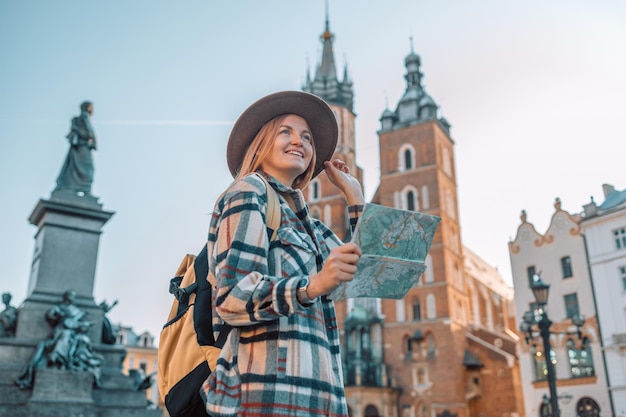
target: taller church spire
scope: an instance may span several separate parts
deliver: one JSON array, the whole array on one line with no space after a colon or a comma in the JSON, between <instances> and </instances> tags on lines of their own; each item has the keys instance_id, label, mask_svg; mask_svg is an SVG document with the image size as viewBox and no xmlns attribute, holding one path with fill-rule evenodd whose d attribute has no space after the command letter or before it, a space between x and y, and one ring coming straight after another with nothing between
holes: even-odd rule
<instances>
[{"instance_id":1,"label":"taller church spire","mask_svg":"<svg viewBox=\"0 0 626 417\"><path fill-rule=\"evenodd\" d=\"M321 62L317 65L313 81L307 72L307 80L302 89L318 96L330 103L345 107L353 112L353 98L354 96L352 83L349 78L347 68L347 63L343 73L343 81L338 79L334 56L333 45L334 36L330 29L328 13L328 3L326 3L326 15L324 31L320 37L321 41L323 45L322 50Z\"/></svg>"},{"instance_id":2,"label":"taller church spire","mask_svg":"<svg viewBox=\"0 0 626 417\"><path fill-rule=\"evenodd\" d=\"M353 87L348 75L347 64L343 71L343 81L338 80L338 73L335 63L333 48L332 44L334 36L330 30L327 1L326 10L325 28L320 38L323 44L321 60L316 67L315 73L312 77L307 67L306 82L301 88L305 91L316 95L327 101L335 116L338 127L338 139L333 157L343 160L349 168L351 174L362 183L363 171L356 163L355 126L355 120L356 116L353 110ZM342 193L330 181L324 172L314 179L310 183L304 191L308 202L311 215L321 220L334 230L341 239L350 239L350 226L346 217L346 202Z\"/></svg>"}]
</instances>

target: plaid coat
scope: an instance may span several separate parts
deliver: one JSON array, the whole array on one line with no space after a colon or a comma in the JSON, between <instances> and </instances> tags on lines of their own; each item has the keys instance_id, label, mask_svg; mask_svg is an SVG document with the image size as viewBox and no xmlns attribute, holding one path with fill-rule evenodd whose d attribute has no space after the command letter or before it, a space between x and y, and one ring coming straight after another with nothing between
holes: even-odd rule
<instances>
[{"instance_id":1,"label":"plaid coat","mask_svg":"<svg viewBox=\"0 0 626 417\"><path fill-rule=\"evenodd\" d=\"M210 263L217 280L217 292L214 304L220 319L234 326L221 353L216 367L201 389L208 414L216 417L347 416L340 351L340 342L334 305L332 301L320 296L312 306L304 306L297 300L296 293L303 279L318 272L331 249L342 244L336 235L320 221L310 217L301 191L289 188L267 176L268 181L279 193L281 209L281 224L276 239L270 244L265 219L267 204L267 192L262 181L253 174L234 184L216 204L209 230L208 247ZM349 207L351 227L355 226L363 206ZM284 195L290 195L296 207L295 213L284 199Z\"/></svg>"}]
</instances>

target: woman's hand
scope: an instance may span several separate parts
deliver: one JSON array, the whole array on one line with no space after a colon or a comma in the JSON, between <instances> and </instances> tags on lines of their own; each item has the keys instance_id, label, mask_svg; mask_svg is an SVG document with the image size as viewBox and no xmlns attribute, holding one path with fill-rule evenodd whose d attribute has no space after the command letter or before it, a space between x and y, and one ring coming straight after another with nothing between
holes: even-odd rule
<instances>
[{"instance_id":1,"label":"woman's hand","mask_svg":"<svg viewBox=\"0 0 626 417\"><path fill-rule=\"evenodd\" d=\"M360 248L355 243L351 242L332 249L321 270L318 274L314 275L309 278L309 285L307 289L307 295L310 299L329 294L342 283L352 280L357 269L357 263L362 253Z\"/></svg>"},{"instance_id":2,"label":"woman's hand","mask_svg":"<svg viewBox=\"0 0 626 417\"><path fill-rule=\"evenodd\" d=\"M343 193L346 200L349 205L364 205L364 198L361 185L355 177L350 174L347 164L339 159L324 162L325 171L330 181Z\"/></svg>"}]
</instances>

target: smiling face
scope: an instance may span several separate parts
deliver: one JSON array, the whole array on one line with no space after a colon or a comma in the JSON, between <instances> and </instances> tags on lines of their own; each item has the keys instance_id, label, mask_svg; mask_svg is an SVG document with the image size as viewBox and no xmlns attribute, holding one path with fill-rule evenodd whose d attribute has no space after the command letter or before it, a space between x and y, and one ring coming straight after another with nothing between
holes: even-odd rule
<instances>
[{"instance_id":1,"label":"smiling face","mask_svg":"<svg viewBox=\"0 0 626 417\"><path fill-rule=\"evenodd\" d=\"M272 147L260 166L263 171L272 176L287 186L292 186L296 178L307 170L313 158L313 138L308 124L305 119L297 115L290 114L286 116L279 125Z\"/></svg>"}]
</instances>

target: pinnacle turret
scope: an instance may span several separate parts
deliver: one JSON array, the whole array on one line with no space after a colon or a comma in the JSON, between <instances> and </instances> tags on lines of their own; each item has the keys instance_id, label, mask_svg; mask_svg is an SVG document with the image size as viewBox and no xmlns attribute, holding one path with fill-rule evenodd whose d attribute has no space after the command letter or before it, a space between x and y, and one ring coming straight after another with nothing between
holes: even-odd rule
<instances>
[{"instance_id":1,"label":"pinnacle turret","mask_svg":"<svg viewBox=\"0 0 626 417\"><path fill-rule=\"evenodd\" d=\"M406 89L397 106L395 111L391 111L387 105L380 118L382 131L392 130L430 120L438 120L447 133L450 126L446 120L438 117L438 106L434 100L425 90L423 84L423 74L421 71L421 59L419 55L414 52L411 38L410 53L406 56L405 61L406 73L404 77L406 81Z\"/></svg>"}]
</instances>

